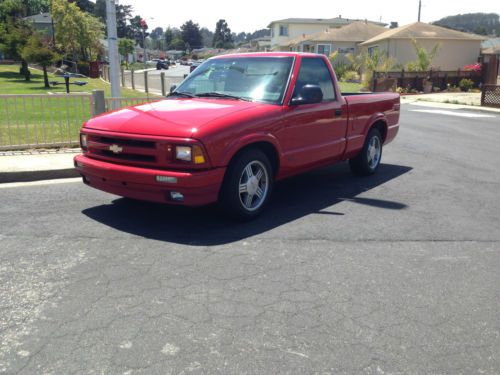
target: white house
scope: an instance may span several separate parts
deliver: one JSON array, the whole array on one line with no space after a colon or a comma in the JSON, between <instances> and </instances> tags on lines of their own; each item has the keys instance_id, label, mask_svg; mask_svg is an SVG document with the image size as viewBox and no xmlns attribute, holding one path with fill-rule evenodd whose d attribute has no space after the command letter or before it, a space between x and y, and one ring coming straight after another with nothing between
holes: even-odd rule
<instances>
[{"instance_id":1,"label":"white house","mask_svg":"<svg viewBox=\"0 0 500 375\"><path fill-rule=\"evenodd\" d=\"M339 28L348 25L353 22L362 20L343 18L340 16L335 18L320 19L302 18L291 18L273 21L268 26L271 32L271 49L276 50L289 50L288 43L293 39L304 35L308 35L324 31L333 28ZM365 21L368 23L380 26L384 26L387 24L371 21Z\"/></svg>"}]
</instances>

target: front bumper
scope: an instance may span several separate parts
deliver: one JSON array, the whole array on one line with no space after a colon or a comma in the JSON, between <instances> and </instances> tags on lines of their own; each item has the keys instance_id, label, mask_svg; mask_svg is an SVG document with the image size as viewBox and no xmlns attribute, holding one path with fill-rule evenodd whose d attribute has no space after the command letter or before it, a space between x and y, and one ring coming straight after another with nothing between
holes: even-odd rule
<instances>
[{"instance_id":1,"label":"front bumper","mask_svg":"<svg viewBox=\"0 0 500 375\"><path fill-rule=\"evenodd\" d=\"M75 168L83 178L84 183L97 189L121 196L141 200L190 206L198 206L208 204L217 201L219 192L224 176L225 168L217 168L206 171L180 172L135 167L110 163L90 158L84 155L77 155L74 159ZM176 183L157 182L156 176L173 177L177 179ZM181 193L184 197L183 201L176 201L171 198L171 192Z\"/></svg>"}]
</instances>

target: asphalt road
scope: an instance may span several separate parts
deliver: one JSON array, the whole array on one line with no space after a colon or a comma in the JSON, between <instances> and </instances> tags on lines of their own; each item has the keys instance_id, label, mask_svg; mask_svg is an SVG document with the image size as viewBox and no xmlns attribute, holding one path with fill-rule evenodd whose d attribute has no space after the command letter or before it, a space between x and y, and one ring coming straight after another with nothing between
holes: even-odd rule
<instances>
[{"instance_id":1,"label":"asphalt road","mask_svg":"<svg viewBox=\"0 0 500 375\"><path fill-rule=\"evenodd\" d=\"M0 186L0 372L36 374L102 373L117 374L500 374L500 167L500 117L477 117L477 112L451 111L435 114L436 109L403 105L401 132L395 142L384 149L383 163L377 175L366 178L352 177L345 163L278 183L269 210L254 223L240 224L227 221L213 206L200 209L177 209L145 203L131 203L72 181Z\"/></svg>"}]
</instances>

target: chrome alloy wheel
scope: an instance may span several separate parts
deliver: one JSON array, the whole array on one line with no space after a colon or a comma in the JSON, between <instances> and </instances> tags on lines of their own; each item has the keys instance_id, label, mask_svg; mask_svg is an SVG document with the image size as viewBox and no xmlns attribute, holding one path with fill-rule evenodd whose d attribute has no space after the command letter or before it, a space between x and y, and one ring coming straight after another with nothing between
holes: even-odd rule
<instances>
[{"instance_id":1,"label":"chrome alloy wheel","mask_svg":"<svg viewBox=\"0 0 500 375\"><path fill-rule=\"evenodd\" d=\"M380 160L381 154L381 143L379 137L375 136L374 136L370 139L367 152L368 160L368 165L370 169L375 169L378 164Z\"/></svg>"},{"instance_id":2,"label":"chrome alloy wheel","mask_svg":"<svg viewBox=\"0 0 500 375\"><path fill-rule=\"evenodd\" d=\"M240 201L244 208L249 211L256 211L264 202L268 193L269 187L269 178L268 173L264 165L260 161L254 160L247 164L243 170L239 180L239 195Z\"/></svg>"}]
</instances>

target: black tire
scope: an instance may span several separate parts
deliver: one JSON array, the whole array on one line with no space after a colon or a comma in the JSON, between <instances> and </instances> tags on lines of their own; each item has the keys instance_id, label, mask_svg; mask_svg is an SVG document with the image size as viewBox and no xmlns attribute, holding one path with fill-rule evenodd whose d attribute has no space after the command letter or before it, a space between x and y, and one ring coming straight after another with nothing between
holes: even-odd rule
<instances>
[{"instance_id":1,"label":"black tire","mask_svg":"<svg viewBox=\"0 0 500 375\"><path fill-rule=\"evenodd\" d=\"M380 131L376 128L372 128L368 133L365 143L362 149L359 154L355 157L349 160L351 171L355 174L365 176L374 174L377 170L380 164L382 154L383 142L382 137ZM377 152L378 156L375 161L373 152ZM377 147L378 144L378 151L373 151L373 147Z\"/></svg>"},{"instance_id":2,"label":"black tire","mask_svg":"<svg viewBox=\"0 0 500 375\"><path fill-rule=\"evenodd\" d=\"M219 196L219 202L226 213L235 218L247 221L255 218L263 211L269 200L273 186L273 171L267 155L258 149L247 149L236 156L229 164ZM239 187L245 185L242 191ZM251 171L250 176L249 178L249 167Z\"/></svg>"}]
</instances>

